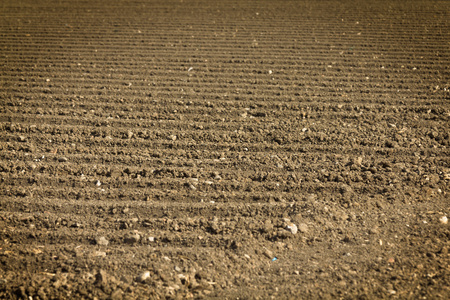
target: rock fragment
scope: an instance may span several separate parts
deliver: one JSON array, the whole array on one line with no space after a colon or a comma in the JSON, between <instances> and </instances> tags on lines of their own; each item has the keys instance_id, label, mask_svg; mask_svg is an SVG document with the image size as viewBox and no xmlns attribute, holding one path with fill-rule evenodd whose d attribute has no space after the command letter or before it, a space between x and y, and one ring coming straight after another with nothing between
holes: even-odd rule
<instances>
[{"instance_id":1,"label":"rock fragment","mask_svg":"<svg viewBox=\"0 0 450 300\"><path fill-rule=\"evenodd\" d=\"M97 245L104 246L108 246L109 242L104 236L99 236L101 237L96 238L96 240L95 240Z\"/></svg>"},{"instance_id":2,"label":"rock fragment","mask_svg":"<svg viewBox=\"0 0 450 300\"><path fill-rule=\"evenodd\" d=\"M150 271L144 271L144 272L140 274L136 277L135 281L139 282L143 282L144 281L150 277Z\"/></svg>"},{"instance_id":3,"label":"rock fragment","mask_svg":"<svg viewBox=\"0 0 450 300\"><path fill-rule=\"evenodd\" d=\"M95 257L106 257L106 252L102 251L95 251L91 254Z\"/></svg>"},{"instance_id":4,"label":"rock fragment","mask_svg":"<svg viewBox=\"0 0 450 300\"><path fill-rule=\"evenodd\" d=\"M298 230L298 227L293 223L288 223L288 226L287 224L286 229L292 233L293 234L297 234Z\"/></svg>"},{"instance_id":5,"label":"rock fragment","mask_svg":"<svg viewBox=\"0 0 450 300\"><path fill-rule=\"evenodd\" d=\"M306 224L302 223L300 225L299 223L298 230L302 233L307 233L308 229L308 226Z\"/></svg>"},{"instance_id":6,"label":"rock fragment","mask_svg":"<svg viewBox=\"0 0 450 300\"><path fill-rule=\"evenodd\" d=\"M124 241L125 243L130 244L134 244L139 242L141 237L140 236L138 233L130 233L126 235L125 234Z\"/></svg>"},{"instance_id":7,"label":"rock fragment","mask_svg":"<svg viewBox=\"0 0 450 300\"><path fill-rule=\"evenodd\" d=\"M273 257L273 252L267 249L266 248L263 252L263 255L270 259L274 258Z\"/></svg>"},{"instance_id":8,"label":"rock fragment","mask_svg":"<svg viewBox=\"0 0 450 300\"><path fill-rule=\"evenodd\" d=\"M274 227L270 219L267 219L264 223L263 229L262 227L263 232L268 233L272 231Z\"/></svg>"}]
</instances>

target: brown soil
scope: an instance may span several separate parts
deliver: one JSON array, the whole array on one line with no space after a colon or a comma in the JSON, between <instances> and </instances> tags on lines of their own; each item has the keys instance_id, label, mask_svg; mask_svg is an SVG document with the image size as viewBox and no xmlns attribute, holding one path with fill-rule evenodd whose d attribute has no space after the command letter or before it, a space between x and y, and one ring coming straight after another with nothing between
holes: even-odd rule
<instances>
[{"instance_id":1,"label":"brown soil","mask_svg":"<svg viewBox=\"0 0 450 300\"><path fill-rule=\"evenodd\" d=\"M450 1L434 1L182 1L106 1L6 0L0 6L0 299L132 299L195 298L218 299L355 298L448 299L450 295L450 229L445 217L449 216L450 146L449 130L450 110Z\"/></svg>"}]
</instances>

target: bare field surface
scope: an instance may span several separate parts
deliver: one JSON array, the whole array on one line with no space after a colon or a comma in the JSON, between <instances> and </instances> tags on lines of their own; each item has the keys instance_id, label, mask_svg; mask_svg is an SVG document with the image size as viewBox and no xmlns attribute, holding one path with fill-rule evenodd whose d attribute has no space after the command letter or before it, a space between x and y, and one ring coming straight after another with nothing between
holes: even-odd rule
<instances>
[{"instance_id":1,"label":"bare field surface","mask_svg":"<svg viewBox=\"0 0 450 300\"><path fill-rule=\"evenodd\" d=\"M54 1L8 0L0 2L0 296L4 299L339 299L446 299L450 298L449 157L450 82L449 1L110 1Z\"/></svg>"}]
</instances>

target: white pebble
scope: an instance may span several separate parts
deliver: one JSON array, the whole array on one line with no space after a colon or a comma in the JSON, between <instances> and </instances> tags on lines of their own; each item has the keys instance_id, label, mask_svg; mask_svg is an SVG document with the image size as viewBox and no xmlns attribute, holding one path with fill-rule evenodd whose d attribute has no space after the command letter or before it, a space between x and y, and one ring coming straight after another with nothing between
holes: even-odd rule
<instances>
[{"instance_id":1,"label":"white pebble","mask_svg":"<svg viewBox=\"0 0 450 300\"><path fill-rule=\"evenodd\" d=\"M446 216L442 216L439 220L441 224L448 224L448 218Z\"/></svg>"},{"instance_id":2,"label":"white pebble","mask_svg":"<svg viewBox=\"0 0 450 300\"><path fill-rule=\"evenodd\" d=\"M296 234L298 232L298 228L295 224L291 223L292 224L287 225L286 229L290 231L292 234Z\"/></svg>"},{"instance_id":3,"label":"white pebble","mask_svg":"<svg viewBox=\"0 0 450 300\"><path fill-rule=\"evenodd\" d=\"M150 277L150 272L148 271L146 271L142 273L136 278L136 281L141 282L146 280L146 279Z\"/></svg>"}]
</instances>

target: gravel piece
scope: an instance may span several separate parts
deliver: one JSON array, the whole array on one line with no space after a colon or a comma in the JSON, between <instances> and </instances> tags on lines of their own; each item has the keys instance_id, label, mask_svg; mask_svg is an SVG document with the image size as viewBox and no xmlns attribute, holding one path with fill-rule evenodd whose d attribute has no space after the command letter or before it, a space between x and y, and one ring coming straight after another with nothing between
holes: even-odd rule
<instances>
[{"instance_id":1,"label":"gravel piece","mask_svg":"<svg viewBox=\"0 0 450 300\"><path fill-rule=\"evenodd\" d=\"M143 282L144 281L150 277L150 271L144 271L144 272L140 274L136 277L135 281L139 282Z\"/></svg>"},{"instance_id":2,"label":"gravel piece","mask_svg":"<svg viewBox=\"0 0 450 300\"><path fill-rule=\"evenodd\" d=\"M96 238L96 244L102 246L108 246L109 242L104 236L99 236L101 237Z\"/></svg>"},{"instance_id":3,"label":"gravel piece","mask_svg":"<svg viewBox=\"0 0 450 300\"><path fill-rule=\"evenodd\" d=\"M308 226L306 224L302 223L300 225L299 223L298 230L302 233L307 233L308 229Z\"/></svg>"},{"instance_id":4,"label":"gravel piece","mask_svg":"<svg viewBox=\"0 0 450 300\"><path fill-rule=\"evenodd\" d=\"M141 238L139 234L135 233L130 233L126 235L125 234L124 241L125 243L130 244L134 244L140 241Z\"/></svg>"},{"instance_id":5,"label":"gravel piece","mask_svg":"<svg viewBox=\"0 0 450 300\"><path fill-rule=\"evenodd\" d=\"M263 252L263 255L270 259L274 258L273 257L273 252L267 249L266 248Z\"/></svg>"},{"instance_id":6,"label":"gravel piece","mask_svg":"<svg viewBox=\"0 0 450 300\"><path fill-rule=\"evenodd\" d=\"M297 234L298 230L298 228L295 224L291 223L287 225L286 228L289 231L293 234Z\"/></svg>"}]
</instances>

